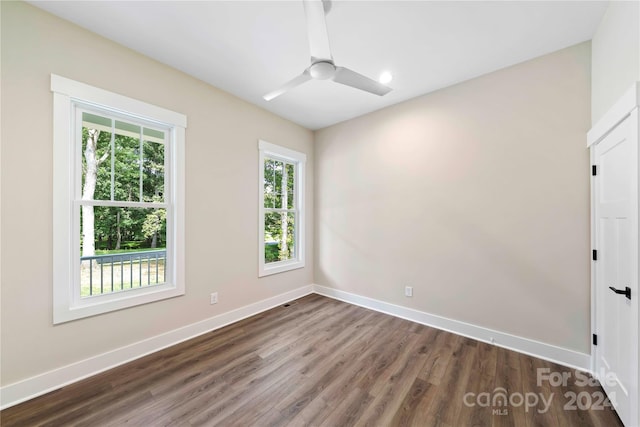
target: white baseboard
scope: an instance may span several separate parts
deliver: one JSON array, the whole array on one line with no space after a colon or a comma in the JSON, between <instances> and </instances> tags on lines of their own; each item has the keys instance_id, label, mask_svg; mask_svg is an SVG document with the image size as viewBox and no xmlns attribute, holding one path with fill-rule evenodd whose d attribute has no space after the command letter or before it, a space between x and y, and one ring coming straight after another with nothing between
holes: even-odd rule
<instances>
[{"instance_id":1,"label":"white baseboard","mask_svg":"<svg viewBox=\"0 0 640 427\"><path fill-rule=\"evenodd\" d=\"M74 363L0 388L0 409L4 409L99 373L171 346L254 315L293 300L314 292L311 284L303 287L248 305L178 329L101 354Z\"/></svg>"},{"instance_id":2,"label":"white baseboard","mask_svg":"<svg viewBox=\"0 0 640 427\"><path fill-rule=\"evenodd\" d=\"M590 372L591 368L591 356L587 354L490 329L401 306L319 285L312 285L315 293L349 303L408 320L498 346L563 365L572 368Z\"/></svg>"}]
</instances>

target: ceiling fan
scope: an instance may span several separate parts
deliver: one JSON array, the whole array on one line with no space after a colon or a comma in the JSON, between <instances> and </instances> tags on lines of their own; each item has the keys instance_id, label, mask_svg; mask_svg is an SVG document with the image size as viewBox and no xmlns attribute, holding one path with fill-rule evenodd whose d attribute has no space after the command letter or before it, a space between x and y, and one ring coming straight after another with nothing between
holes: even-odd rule
<instances>
[{"instance_id":1,"label":"ceiling fan","mask_svg":"<svg viewBox=\"0 0 640 427\"><path fill-rule=\"evenodd\" d=\"M323 80L330 79L335 82L381 96L387 94L391 88L347 68L335 65L330 50L325 18L325 8L328 13L331 4L326 0L303 0L306 17L311 57L311 65L300 74L277 89L262 96L266 101L270 101L292 89L312 79Z\"/></svg>"}]
</instances>

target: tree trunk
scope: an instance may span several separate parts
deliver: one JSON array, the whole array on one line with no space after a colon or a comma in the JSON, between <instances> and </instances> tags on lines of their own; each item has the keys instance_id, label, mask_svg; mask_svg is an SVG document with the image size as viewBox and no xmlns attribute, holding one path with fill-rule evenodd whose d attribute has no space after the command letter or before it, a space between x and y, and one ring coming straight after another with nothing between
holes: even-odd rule
<instances>
[{"instance_id":1,"label":"tree trunk","mask_svg":"<svg viewBox=\"0 0 640 427\"><path fill-rule=\"evenodd\" d=\"M158 234L159 233L155 232L152 237L151 246L151 248L156 248L157 246L157 238Z\"/></svg>"},{"instance_id":2,"label":"tree trunk","mask_svg":"<svg viewBox=\"0 0 640 427\"><path fill-rule=\"evenodd\" d=\"M97 168L108 156L108 150L99 160L97 157L97 144L100 131L93 129L89 129L84 154L86 164L85 177L82 195L82 200L93 200L96 187L97 177ZM82 205L82 215L82 256L95 256L95 237L94 206Z\"/></svg>"},{"instance_id":3,"label":"tree trunk","mask_svg":"<svg viewBox=\"0 0 640 427\"><path fill-rule=\"evenodd\" d=\"M120 210L117 211L116 220L116 233L117 239L115 249L118 250L120 249L121 245L122 238L122 234L120 224Z\"/></svg>"},{"instance_id":4,"label":"tree trunk","mask_svg":"<svg viewBox=\"0 0 640 427\"><path fill-rule=\"evenodd\" d=\"M97 176L97 166L96 149L99 131L91 129L89 129L84 154L86 164L85 177L82 195L82 200L93 200L96 186ZM82 235L83 239L82 244L82 256L95 256L95 241L94 206L82 205L82 218L83 230Z\"/></svg>"}]
</instances>

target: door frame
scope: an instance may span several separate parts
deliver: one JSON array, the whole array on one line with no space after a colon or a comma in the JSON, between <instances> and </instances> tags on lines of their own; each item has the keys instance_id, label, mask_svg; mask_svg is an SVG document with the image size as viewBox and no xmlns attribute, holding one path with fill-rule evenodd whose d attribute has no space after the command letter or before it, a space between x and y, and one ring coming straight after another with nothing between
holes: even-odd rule
<instances>
[{"instance_id":1,"label":"door frame","mask_svg":"<svg viewBox=\"0 0 640 427\"><path fill-rule=\"evenodd\" d=\"M634 114L636 126L632 130L637 141L640 136L638 126L640 99L640 82L635 82L611 108L591 129L587 134L587 148L591 148L603 139L620 123ZM592 334L597 333L597 312L596 273L597 261L591 261L591 328ZM596 182L597 176L592 175L590 180L591 208L591 248L597 251L596 220ZM633 402L640 398L639 388L640 384L640 361L638 357L640 353L640 343L635 343L635 350L637 367L633 386L629 393ZM635 329L640 333L640 292L636 292L636 296L632 296L632 302L635 306L637 315ZM590 365L591 373L598 379L599 374L596 368L596 346L592 340ZM631 426L640 426L640 407L632 408L631 417ZM633 273L638 281L640 273L639 261L635 263ZM590 165L595 165L595 150L590 149ZM635 225L636 233L639 229L638 208L636 204L636 221ZM637 249L640 236L636 235L634 243ZM636 163L640 168L640 159L636 159ZM640 189L640 183L637 183L636 190Z\"/></svg>"}]
</instances>

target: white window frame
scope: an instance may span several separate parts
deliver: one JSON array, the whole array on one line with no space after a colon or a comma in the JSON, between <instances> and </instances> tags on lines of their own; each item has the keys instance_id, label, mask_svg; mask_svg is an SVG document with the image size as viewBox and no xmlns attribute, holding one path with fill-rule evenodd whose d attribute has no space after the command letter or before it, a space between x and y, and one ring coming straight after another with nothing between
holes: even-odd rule
<instances>
[{"instance_id":1,"label":"white window frame","mask_svg":"<svg viewBox=\"0 0 640 427\"><path fill-rule=\"evenodd\" d=\"M258 202L259 210L259 252L258 256L259 264L259 277L270 275L304 267L305 263L305 185L306 154L261 140L258 142L259 154L259 198ZM265 263L265 236L264 222L265 218L264 197L264 162L266 158L284 161L295 165L295 179L294 188L296 200L294 204L296 217L295 222L296 226L295 235L295 251L296 257L288 260L269 263Z\"/></svg>"},{"instance_id":2,"label":"white window frame","mask_svg":"<svg viewBox=\"0 0 640 427\"><path fill-rule=\"evenodd\" d=\"M187 123L185 115L53 74L51 78L51 89L53 96L53 323L57 324L178 296L185 294L184 249L184 235L185 131ZM167 130L168 136L165 151L165 162L168 167L165 176L165 201L157 206L167 209L167 232L166 281L162 284L84 298L79 296L79 253L80 235L79 206L81 175L79 169L81 152L74 127L78 110L84 106L104 110L112 114L138 118L141 122L153 124Z\"/></svg>"}]
</instances>

